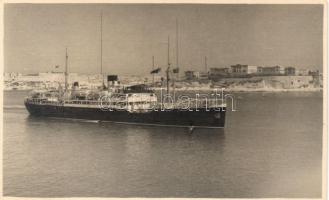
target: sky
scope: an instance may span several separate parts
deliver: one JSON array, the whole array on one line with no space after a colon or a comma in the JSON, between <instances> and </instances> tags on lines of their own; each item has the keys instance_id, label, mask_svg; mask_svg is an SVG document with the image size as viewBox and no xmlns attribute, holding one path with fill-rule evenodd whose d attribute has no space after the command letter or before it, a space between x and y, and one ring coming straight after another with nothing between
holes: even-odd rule
<instances>
[{"instance_id":1,"label":"sky","mask_svg":"<svg viewBox=\"0 0 329 200\"><path fill-rule=\"evenodd\" d=\"M105 74L138 75L146 75L152 70L152 56L155 56L155 65L164 69L167 65L167 41L170 36L170 61L172 67L176 67L176 18L178 22L178 65L182 71L189 70L204 70L204 57L207 56L208 68L215 67L228 67L234 64L245 64L261 66L269 66L278 65L312 69L321 71L323 63L323 5L251 5L244 4L234 5L224 4L204 5L200 4L188 5L178 4L174 5L158 4L22 4L5 4L4 11L4 72L32 73L52 71L63 71L65 64L65 48L67 48L69 57L68 62L69 72L76 73L95 74L100 73L101 16L103 12L103 70Z\"/></svg>"}]
</instances>

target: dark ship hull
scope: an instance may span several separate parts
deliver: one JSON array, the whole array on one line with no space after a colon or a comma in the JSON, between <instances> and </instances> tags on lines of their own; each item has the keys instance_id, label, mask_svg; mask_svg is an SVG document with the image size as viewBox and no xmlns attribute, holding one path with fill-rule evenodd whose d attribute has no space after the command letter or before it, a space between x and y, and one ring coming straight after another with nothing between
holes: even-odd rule
<instances>
[{"instance_id":1,"label":"dark ship hull","mask_svg":"<svg viewBox=\"0 0 329 200\"><path fill-rule=\"evenodd\" d=\"M167 126L188 127L194 126L194 127L217 128L223 128L225 123L225 107L221 108L208 108L208 111L204 108L200 108L188 111L177 109L167 110L163 111L157 110L159 111L154 110L146 112L130 112L126 110L105 110L95 107L85 107L64 105L55 105L37 104L25 101L25 105L30 114L34 116L52 117L61 118L68 118L92 120L134 124Z\"/></svg>"}]
</instances>

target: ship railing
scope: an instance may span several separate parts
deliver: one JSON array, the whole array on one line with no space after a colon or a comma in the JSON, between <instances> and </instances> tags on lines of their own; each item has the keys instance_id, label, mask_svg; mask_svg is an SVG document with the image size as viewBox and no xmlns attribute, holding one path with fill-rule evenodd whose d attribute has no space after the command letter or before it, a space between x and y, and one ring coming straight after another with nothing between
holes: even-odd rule
<instances>
[{"instance_id":1,"label":"ship railing","mask_svg":"<svg viewBox=\"0 0 329 200\"><path fill-rule=\"evenodd\" d=\"M167 102L161 102L159 101L155 104L157 104L156 108L160 108L162 103L162 105L166 105L166 108L192 108L190 109L197 108L209 108L224 107L227 105L220 99L190 99L186 100L183 100L177 101L173 103ZM97 100L66 100L65 99L64 104L68 104L89 105L97 105L101 107L103 106L107 107L116 108L123 108L128 106L128 104L142 104L142 103L154 105L155 101L148 101L132 102L128 102L124 100L110 101L112 102L104 101L104 102Z\"/></svg>"},{"instance_id":2,"label":"ship railing","mask_svg":"<svg viewBox=\"0 0 329 200\"><path fill-rule=\"evenodd\" d=\"M98 105L99 103L99 101L95 100L66 100L65 99L64 104L72 104L87 105Z\"/></svg>"},{"instance_id":3,"label":"ship railing","mask_svg":"<svg viewBox=\"0 0 329 200\"><path fill-rule=\"evenodd\" d=\"M222 99L189 99L184 101L185 100L176 101L175 103L165 102L158 102L156 106L151 106L151 107L156 108L156 109L165 107L166 108L171 109L175 108L176 109L191 109L208 108L225 107L226 105L225 103L220 100ZM128 104L127 101L104 102L103 102L96 100L78 100L50 101L50 100L43 98L27 98L26 101L30 103L36 104L49 105L60 105L64 104L87 105L91 105L95 106L96 105L100 107L114 108L118 108L122 109L127 108ZM150 102L144 101L146 102L134 102L139 104L144 103L149 103L152 105L156 102Z\"/></svg>"},{"instance_id":4,"label":"ship railing","mask_svg":"<svg viewBox=\"0 0 329 200\"><path fill-rule=\"evenodd\" d=\"M110 102L106 101L92 100L65 100L64 103L67 104L71 104L88 105L110 105L114 103L116 104L121 103L126 103L126 101L118 101Z\"/></svg>"},{"instance_id":5,"label":"ship railing","mask_svg":"<svg viewBox=\"0 0 329 200\"><path fill-rule=\"evenodd\" d=\"M196 109L203 108L211 108L224 107L227 105L220 99L189 99L187 100L181 100L176 102L175 104L175 108L181 109L186 108Z\"/></svg>"},{"instance_id":6,"label":"ship railing","mask_svg":"<svg viewBox=\"0 0 329 200\"><path fill-rule=\"evenodd\" d=\"M57 105L62 104L58 101L50 100L43 98L27 98L25 101L29 103L35 104L46 105Z\"/></svg>"}]
</instances>

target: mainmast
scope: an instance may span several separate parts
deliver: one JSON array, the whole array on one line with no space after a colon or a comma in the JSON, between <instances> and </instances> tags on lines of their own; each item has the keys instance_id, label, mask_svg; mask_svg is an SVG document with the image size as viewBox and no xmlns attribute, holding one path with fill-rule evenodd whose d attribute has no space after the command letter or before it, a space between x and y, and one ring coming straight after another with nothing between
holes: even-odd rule
<instances>
[{"instance_id":1,"label":"mainmast","mask_svg":"<svg viewBox=\"0 0 329 200\"><path fill-rule=\"evenodd\" d=\"M154 71L154 66L155 68L154 64L155 66L154 61L154 56L152 56L152 71ZM155 79L154 81L155 77L154 72L152 75L152 86L154 86L154 83Z\"/></svg>"},{"instance_id":2,"label":"mainmast","mask_svg":"<svg viewBox=\"0 0 329 200\"><path fill-rule=\"evenodd\" d=\"M178 20L176 17L176 60L177 76L177 81L179 78L179 51L178 36Z\"/></svg>"},{"instance_id":3,"label":"mainmast","mask_svg":"<svg viewBox=\"0 0 329 200\"><path fill-rule=\"evenodd\" d=\"M67 92L68 88L68 58L67 47L66 49L65 64L65 74L64 72L65 78L65 94Z\"/></svg>"},{"instance_id":4,"label":"mainmast","mask_svg":"<svg viewBox=\"0 0 329 200\"><path fill-rule=\"evenodd\" d=\"M166 71L167 85L167 94L169 94L169 83L170 79L169 75L170 71L170 38L168 35L168 44L167 42L168 46L168 53L167 51L168 55L168 67Z\"/></svg>"},{"instance_id":5,"label":"mainmast","mask_svg":"<svg viewBox=\"0 0 329 200\"><path fill-rule=\"evenodd\" d=\"M206 68L208 68L207 63L207 56L204 57L205 71L207 72L208 69Z\"/></svg>"},{"instance_id":6,"label":"mainmast","mask_svg":"<svg viewBox=\"0 0 329 200\"><path fill-rule=\"evenodd\" d=\"M103 47L102 42L103 44L102 31L102 22L103 24L102 19L103 14L101 11L100 22L100 71L102 79L102 85L103 89L105 87L103 73L103 63L102 59L103 55Z\"/></svg>"}]
</instances>

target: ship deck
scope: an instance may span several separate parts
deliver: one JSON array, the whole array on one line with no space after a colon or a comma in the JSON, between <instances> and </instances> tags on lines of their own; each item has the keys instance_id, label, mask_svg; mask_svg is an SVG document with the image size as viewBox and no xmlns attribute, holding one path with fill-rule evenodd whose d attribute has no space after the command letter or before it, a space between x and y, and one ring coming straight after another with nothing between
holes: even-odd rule
<instances>
[{"instance_id":1,"label":"ship deck","mask_svg":"<svg viewBox=\"0 0 329 200\"><path fill-rule=\"evenodd\" d=\"M57 101L38 98L26 98L25 101L30 104L45 105L57 106L72 107L96 108L117 109L128 109L128 103L125 101L108 102L104 102L97 100L67 100ZM141 106L141 108L146 109L160 109L158 110L167 109L190 109L213 108L226 108L226 103L221 101L221 99L206 99L208 100L200 99L191 99L193 100L186 101L163 103L159 102L154 105L150 106L144 106L146 107ZM143 102L146 103L151 103L149 102Z\"/></svg>"}]
</instances>

